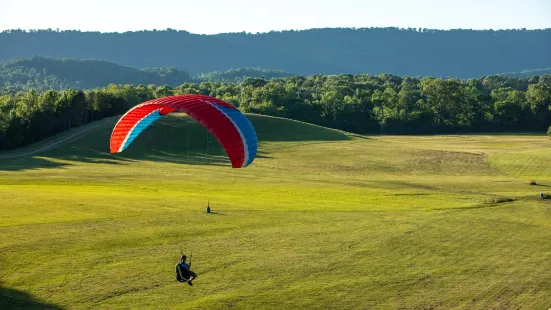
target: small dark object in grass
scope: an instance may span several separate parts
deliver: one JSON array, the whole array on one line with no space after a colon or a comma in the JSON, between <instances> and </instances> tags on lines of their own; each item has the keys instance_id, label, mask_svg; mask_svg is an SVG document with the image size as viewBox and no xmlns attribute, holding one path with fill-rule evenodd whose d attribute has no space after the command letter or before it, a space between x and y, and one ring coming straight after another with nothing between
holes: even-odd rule
<instances>
[{"instance_id":1,"label":"small dark object in grass","mask_svg":"<svg viewBox=\"0 0 551 310\"><path fill-rule=\"evenodd\" d=\"M535 180L531 180L533 181L530 181L530 185L537 185L536 181Z\"/></svg>"},{"instance_id":2,"label":"small dark object in grass","mask_svg":"<svg viewBox=\"0 0 551 310\"><path fill-rule=\"evenodd\" d=\"M493 203L497 204L509 202L515 201L515 199L514 198L506 197L498 197L493 199Z\"/></svg>"}]
</instances>

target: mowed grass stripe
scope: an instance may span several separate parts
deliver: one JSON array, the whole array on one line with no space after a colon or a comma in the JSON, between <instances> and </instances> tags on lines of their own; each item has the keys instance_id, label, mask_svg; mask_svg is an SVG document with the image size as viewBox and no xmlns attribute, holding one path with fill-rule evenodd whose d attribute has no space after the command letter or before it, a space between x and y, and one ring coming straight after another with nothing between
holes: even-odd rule
<instances>
[{"instance_id":1,"label":"mowed grass stripe","mask_svg":"<svg viewBox=\"0 0 551 310\"><path fill-rule=\"evenodd\" d=\"M490 158L491 165L503 171L512 176L524 178L540 178L546 180L551 180L551 155L547 149L539 149L537 150L529 150L514 152L510 152L493 155Z\"/></svg>"}]
</instances>

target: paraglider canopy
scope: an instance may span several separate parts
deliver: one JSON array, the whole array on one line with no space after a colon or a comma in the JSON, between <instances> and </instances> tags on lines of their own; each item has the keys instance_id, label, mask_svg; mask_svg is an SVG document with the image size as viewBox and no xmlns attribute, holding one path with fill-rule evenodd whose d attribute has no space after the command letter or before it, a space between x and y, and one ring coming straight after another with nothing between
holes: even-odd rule
<instances>
[{"instance_id":1,"label":"paraglider canopy","mask_svg":"<svg viewBox=\"0 0 551 310\"><path fill-rule=\"evenodd\" d=\"M227 102L210 96L195 94L163 97L144 102L132 108L121 117L115 126L111 135L110 144L110 153L116 153L124 151L141 132L162 116L177 111L186 113L201 123L218 140L225 150L231 162L233 168L241 168L250 165L256 156L258 143L256 133L250 121L237 109Z\"/></svg>"}]
</instances>

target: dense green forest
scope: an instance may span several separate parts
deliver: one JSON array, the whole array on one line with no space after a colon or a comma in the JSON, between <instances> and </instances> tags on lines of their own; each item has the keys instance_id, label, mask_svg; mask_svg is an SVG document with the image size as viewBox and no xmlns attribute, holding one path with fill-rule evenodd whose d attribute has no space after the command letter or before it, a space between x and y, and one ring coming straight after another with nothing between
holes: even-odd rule
<instances>
[{"instance_id":1,"label":"dense green forest","mask_svg":"<svg viewBox=\"0 0 551 310\"><path fill-rule=\"evenodd\" d=\"M0 33L0 61L38 56L79 59L100 59L137 68L174 67L192 74L229 70L233 68L261 68L286 71L302 75L323 74L378 74L389 73L402 76L432 76L439 77L472 78L505 72L517 72L551 67L551 29L533 30L473 30L465 29L451 30L384 28L324 28L295 31L273 31L266 33L231 33L212 35L201 35L173 29L116 33L44 30L8 30Z\"/></svg>"},{"instance_id":2,"label":"dense green forest","mask_svg":"<svg viewBox=\"0 0 551 310\"><path fill-rule=\"evenodd\" d=\"M84 60L60 59L35 56L29 59L18 59L4 62L0 62L0 88L12 92L23 91L34 89L38 91L74 89L89 89L105 87L110 84L120 84L167 85L174 88L185 82L211 82L240 83L249 78L263 78L267 80L298 75L278 70L274 70L259 68L242 68L191 75L184 71L174 68L155 68L139 69L100 60ZM525 78L537 75L551 74L551 68L525 71L504 73L502 75Z\"/></svg>"},{"instance_id":3,"label":"dense green forest","mask_svg":"<svg viewBox=\"0 0 551 310\"><path fill-rule=\"evenodd\" d=\"M292 74L277 70L270 70L259 68L243 68L199 74L193 76L184 71L172 67L139 69L100 60L87 60L59 59L35 56L29 59L17 59L0 63L0 87L6 90L17 91L33 89L40 91L52 89L58 90L71 89L88 89L104 87L110 84L142 84L167 85L173 87L178 86L185 82L230 82L239 83L250 77L261 77L267 79L292 76Z\"/></svg>"},{"instance_id":4,"label":"dense green forest","mask_svg":"<svg viewBox=\"0 0 551 310\"><path fill-rule=\"evenodd\" d=\"M138 69L100 60L89 60L55 59L40 57L33 57L29 59L18 59L0 63L0 88L11 89L16 91L29 89L44 90L54 89L59 90L72 88L77 89L87 89L104 87L112 83L119 84L149 84L177 86L185 82L192 81L191 76L187 72L173 68L158 68Z\"/></svg>"},{"instance_id":5,"label":"dense green forest","mask_svg":"<svg viewBox=\"0 0 551 310\"><path fill-rule=\"evenodd\" d=\"M455 79L401 77L388 74L377 75L329 75L297 76L267 80L260 78L249 78L241 83L204 82L200 83L186 82L177 87L147 85L118 85L112 84L107 87L88 90L50 90L43 92L32 90L17 93L7 92L0 96L0 149L13 149L39 140L58 132L110 116L123 114L131 107L141 102L158 97L189 93L199 93L217 97L228 101L243 111L290 118L358 133L418 134L435 133L497 131L545 131L551 123L551 75L534 76L529 78L519 78L495 75L463 81Z\"/></svg>"},{"instance_id":6,"label":"dense green forest","mask_svg":"<svg viewBox=\"0 0 551 310\"><path fill-rule=\"evenodd\" d=\"M292 76L297 75L279 70L271 70L259 68L239 68L237 69L232 69L224 71L218 71L206 73L199 74L194 76L194 80L200 82L212 82L239 83L243 81L248 78L263 78L267 80L275 78L280 78Z\"/></svg>"},{"instance_id":7,"label":"dense green forest","mask_svg":"<svg viewBox=\"0 0 551 310\"><path fill-rule=\"evenodd\" d=\"M543 69L525 70L524 70L520 72L508 72L500 74L501 75L506 75L514 77L520 77L525 78L533 76L540 75L551 74L551 68L547 68Z\"/></svg>"}]
</instances>

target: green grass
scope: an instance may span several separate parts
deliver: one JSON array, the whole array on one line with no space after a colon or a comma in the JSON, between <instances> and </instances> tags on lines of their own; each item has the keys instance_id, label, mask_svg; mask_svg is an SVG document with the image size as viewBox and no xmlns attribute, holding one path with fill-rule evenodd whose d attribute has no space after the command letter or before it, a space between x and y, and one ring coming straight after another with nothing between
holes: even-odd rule
<instances>
[{"instance_id":1,"label":"green grass","mask_svg":"<svg viewBox=\"0 0 551 310\"><path fill-rule=\"evenodd\" d=\"M526 135L360 136L289 120L249 114L260 140L259 155L251 167L233 170L220 145L199 124L182 115L164 117L139 137L126 152L114 155L108 153L109 137L116 119L56 148L35 155L0 161L0 309L23 305L42 309L45 305L73 309L154 308L215 309L548 309L551 305L551 202L536 197L551 186L550 144L546 136ZM173 270L181 249L193 252L193 268L199 275L193 287L175 282ZM216 214L205 213L207 200ZM534 178L541 186L529 186Z\"/></svg>"}]
</instances>

